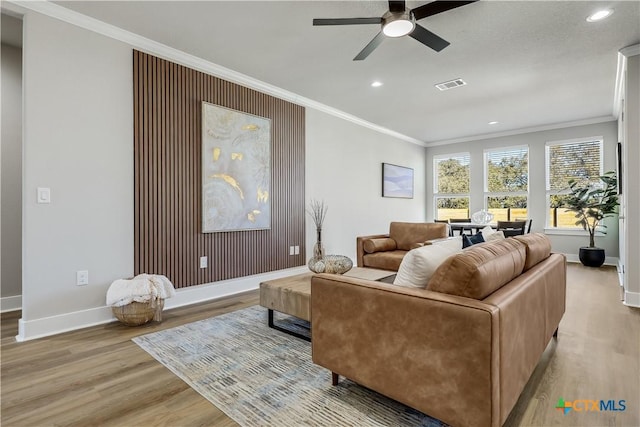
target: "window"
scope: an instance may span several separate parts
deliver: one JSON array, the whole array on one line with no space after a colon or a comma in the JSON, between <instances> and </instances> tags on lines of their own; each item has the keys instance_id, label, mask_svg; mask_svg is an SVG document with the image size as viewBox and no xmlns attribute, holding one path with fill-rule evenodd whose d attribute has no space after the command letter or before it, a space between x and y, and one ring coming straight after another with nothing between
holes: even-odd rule
<instances>
[{"instance_id":1,"label":"window","mask_svg":"<svg viewBox=\"0 0 640 427\"><path fill-rule=\"evenodd\" d=\"M593 137L586 139L550 142L546 143L546 160L547 228L583 229L580 225L575 225L575 213L562 208L565 196L568 192L568 179L576 179L581 185L599 184L599 176L602 175L603 164L602 149L603 137Z\"/></svg>"},{"instance_id":2,"label":"window","mask_svg":"<svg viewBox=\"0 0 640 427\"><path fill-rule=\"evenodd\" d=\"M504 220L505 221L524 220L528 218L527 204L528 200L528 147L516 147L485 150L484 154L485 162L485 208L494 215L494 221Z\"/></svg>"},{"instance_id":3,"label":"window","mask_svg":"<svg viewBox=\"0 0 640 427\"><path fill-rule=\"evenodd\" d=\"M469 184L470 176L469 172L470 158L469 152L459 154L434 156L434 206L435 218L440 220L462 218L469 218Z\"/></svg>"}]
</instances>

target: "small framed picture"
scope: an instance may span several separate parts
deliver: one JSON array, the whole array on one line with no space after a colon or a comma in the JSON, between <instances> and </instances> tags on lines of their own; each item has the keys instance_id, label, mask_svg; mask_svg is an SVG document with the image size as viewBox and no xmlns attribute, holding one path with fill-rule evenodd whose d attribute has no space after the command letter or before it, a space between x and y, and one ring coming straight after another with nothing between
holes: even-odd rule
<instances>
[{"instance_id":1,"label":"small framed picture","mask_svg":"<svg viewBox=\"0 0 640 427\"><path fill-rule=\"evenodd\" d=\"M403 198L413 198L414 186L414 172L412 168L395 165L387 163L382 163L382 197Z\"/></svg>"}]
</instances>

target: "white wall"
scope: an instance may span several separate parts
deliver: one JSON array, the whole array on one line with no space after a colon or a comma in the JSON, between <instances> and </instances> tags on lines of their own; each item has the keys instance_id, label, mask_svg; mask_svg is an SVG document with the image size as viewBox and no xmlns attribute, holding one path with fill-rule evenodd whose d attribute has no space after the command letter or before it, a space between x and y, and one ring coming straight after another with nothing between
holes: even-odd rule
<instances>
[{"instance_id":1,"label":"white wall","mask_svg":"<svg viewBox=\"0 0 640 427\"><path fill-rule=\"evenodd\" d=\"M427 148L426 160L428 173L426 178L427 194L427 219L434 219L433 196L433 155L469 152L471 157L470 213L483 209L484 174L483 169L483 150L491 148L529 145L529 216L533 219L531 232L544 232L546 203L545 174L545 142L556 141L587 137L604 136L604 171L616 170L617 125L616 121L535 132L489 139L480 139L475 141L431 147ZM577 256L580 246L588 246L589 241L587 232L581 232L582 235L550 235L554 251ZM608 258L617 257L619 252L618 243L618 226L616 218L609 218L605 223L608 227L606 236L596 237L596 245L605 249Z\"/></svg>"},{"instance_id":2,"label":"white wall","mask_svg":"<svg viewBox=\"0 0 640 427\"><path fill-rule=\"evenodd\" d=\"M67 313L75 313L104 306L106 290L113 280L133 275L133 173L132 50L127 45L35 13L28 13L24 20L24 194L24 249L22 334L28 334L29 322ZM36 187L50 187L52 204L36 204ZM79 288L76 284L76 270L89 270L89 285Z\"/></svg>"},{"instance_id":3,"label":"white wall","mask_svg":"<svg viewBox=\"0 0 640 427\"><path fill-rule=\"evenodd\" d=\"M425 147L399 140L316 110L308 108L306 112L306 190L307 206L310 199L324 200L329 207L323 229L322 239L326 254L348 255L356 263L356 236L387 233L390 221L425 221L425 186ZM414 199L382 198L382 162L414 168ZM311 218L307 215L307 259L311 256L316 237L315 226Z\"/></svg>"},{"instance_id":4,"label":"white wall","mask_svg":"<svg viewBox=\"0 0 640 427\"><path fill-rule=\"evenodd\" d=\"M1 46L1 91L2 95L1 142L1 219L1 274L0 297L2 297L2 309L19 308L22 278L21 270L22 266L22 208L22 101L22 52L20 48L3 44ZM5 304L16 300L19 304Z\"/></svg>"},{"instance_id":5,"label":"white wall","mask_svg":"<svg viewBox=\"0 0 640 427\"><path fill-rule=\"evenodd\" d=\"M626 217L625 224L626 228L625 243L626 247L625 304L640 307L640 247L640 203L640 74L640 55L636 54L627 58L627 67L625 79L626 87L625 103L626 107L625 118L625 143L626 161L623 167L626 179L623 183L623 191L626 197Z\"/></svg>"}]
</instances>

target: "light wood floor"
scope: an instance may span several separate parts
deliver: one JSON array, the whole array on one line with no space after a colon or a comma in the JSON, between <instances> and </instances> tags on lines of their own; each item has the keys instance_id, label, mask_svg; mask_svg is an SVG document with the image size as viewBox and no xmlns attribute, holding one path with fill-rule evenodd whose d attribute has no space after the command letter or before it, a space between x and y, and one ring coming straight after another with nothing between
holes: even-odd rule
<instances>
[{"instance_id":1,"label":"light wood floor","mask_svg":"<svg viewBox=\"0 0 640 427\"><path fill-rule=\"evenodd\" d=\"M252 292L222 300L165 311L163 322L132 328L113 323L23 343L15 342L19 312L3 314L1 329L1 423L2 427L27 426L228 426L237 424L130 341L135 336L188 323L253 305L258 303L258 292ZM552 341L507 422L506 426L640 426L640 310L626 307L620 302L616 271L610 268L591 269L570 263L566 313L560 326L558 342ZM574 412L564 415L553 408L560 396L566 400L587 399L626 400L627 409L623 412Z\"/></svg>"}]
</instances>

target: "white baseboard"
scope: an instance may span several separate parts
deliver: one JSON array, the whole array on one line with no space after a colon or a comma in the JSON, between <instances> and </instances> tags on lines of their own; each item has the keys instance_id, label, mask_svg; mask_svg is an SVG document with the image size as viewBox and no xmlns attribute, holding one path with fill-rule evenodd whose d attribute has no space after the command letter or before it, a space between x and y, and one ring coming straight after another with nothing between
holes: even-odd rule
<instances>
[{"instance_id":1,"label":"white baseboard","mask_svg":"<svg viewBox=\"0 0 640 427\"><path fill-rule=\"evenodd\" d=\"M633 292L625 291L623 304L627 306L633 307L640 308L640 293L636 292Z\"/></svg>"},{"instance_id":2,"label":"white baseboard","mask_svg":"<svg viewBox=\"0 0 640 427\"><path fill-rule=\"evenodd\" d=\"M618 267L619 263L619 261L618 257L610 257L606 256L605 259L604 265L607 265L614 266ZM563 254L567 257L567 262L578 263L580 263L579 256L578 254Z\"/></svg>"},{"instance_id":3,"label":"white baseboard","mask_svg":"<svg viewBox=\"0 0 640 427\"><path fill-rule=\"evenodd\" d=\"M21 310L22 306L22 295L17 295L15 296L4 297L0 298L0 313Z\"/></svg>"},{"instance_id":4,"label":"white baseboard","mask_svg":"<svg viewBox=\"0 0 640 427\"><path fill-rule=\"evenodd\" d=\"M303 273L309 271L306 265L277 271L201 285L176 290L176 296L165 301L165 309L169 309L221 298L248 291L258 289L260 282ZM44 337L61 333L116 321L110 306L103 306L44 318L29 320L19 319L17 341L25 341Z\"/></svg>"}]
</instances>

